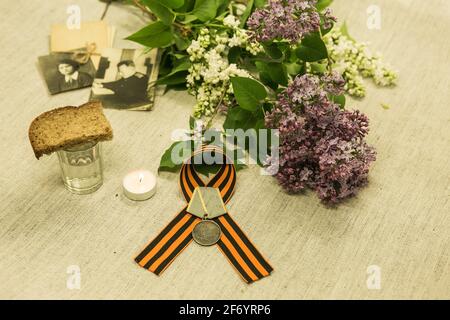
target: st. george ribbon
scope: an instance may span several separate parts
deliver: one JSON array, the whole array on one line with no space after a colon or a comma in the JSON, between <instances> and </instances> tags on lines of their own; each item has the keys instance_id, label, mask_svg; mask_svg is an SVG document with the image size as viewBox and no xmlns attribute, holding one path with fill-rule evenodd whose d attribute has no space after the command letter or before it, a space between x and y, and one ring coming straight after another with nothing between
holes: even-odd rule
<instances>
[{"instance_id":1,"label":"st. george ribbon","mask_svg":"<svg viewBox=\"0 0 450 320\"><path fill-rule=\"evenodd\" d=\"M233 162L225 156L222 150L213 146L203 146L200 150L196 151L182 166L180 174L180 187L185 200L189 203L196 187L209 187L218 188L224 203L228 202L233 194L236 181L236 171ZM158 275L162 273L173 261L193 240L192 232L194 228L202 219L189 213L186 205L164 229L153 239L135 259L140 266ZM222 215L213 219L221 228L221 235L216 244L245 282L251 283L269 275L274 269L260 253L228 213ZM223 157L219 171L206 184L195 171L192 161L198 155L203 156L208 154L213 157L217 153Z\"/></svg>"}]
</instances>

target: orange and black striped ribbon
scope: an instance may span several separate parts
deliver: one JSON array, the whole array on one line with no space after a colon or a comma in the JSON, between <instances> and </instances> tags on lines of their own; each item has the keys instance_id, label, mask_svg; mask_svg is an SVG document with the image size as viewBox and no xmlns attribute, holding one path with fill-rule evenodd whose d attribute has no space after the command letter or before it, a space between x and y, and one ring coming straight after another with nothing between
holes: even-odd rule
<instances>
[{"instance_id":1,"label":"orange and black striped ribbon","mask_svg":"<svg viewBox=\"0 0 450 320\"><path fill-rule=\"evenodd\" d=\"M224 203L228 202L233 194L236 181L236 171L234 165L223 153L220 149L210 146L206 146L194 154L191 158L183 164L180 174L180 185L182 193L188 204L196 187L212 187L219 188ZM192 240L192 230L201 219L187 212L187 204L175 217L144 249L134 260L141 266L158 275L164 271ZM213 219L221 228L223 234L216 244L245 282L251 283L269 275L273 269L267 261L256 248L228 213ZM212 179L206 183L201 178L194 169L192 159L196 156L211 153L212 157L216 151L223 157L223 163L220 169Z\"/></svg>"}]
</instances>

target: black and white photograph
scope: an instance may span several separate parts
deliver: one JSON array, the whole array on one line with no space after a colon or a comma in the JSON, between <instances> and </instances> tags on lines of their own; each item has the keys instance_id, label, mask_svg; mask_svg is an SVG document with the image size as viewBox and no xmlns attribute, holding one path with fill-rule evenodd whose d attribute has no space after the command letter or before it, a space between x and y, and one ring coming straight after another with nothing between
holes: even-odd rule
<instances>
[{"instance_id":1,"label":"black and white photograph","mask_svg":"<svg viewBox=\"0 0 450 320\"><path fill-rule=\"evenodd\" d=\"M98 70L92 86L91 100L100 100L105 108L136 110L149 110L153 107L154 93L154 89L151 83L157 80L158 68L156 67L157 51L153 50L146 52L144 50L130 49L118 49L108 48L103 51Z\"/></svg>"},{"instance_id":2,"label":"black and white photograph","mask_svg":"<svg viewBox=\"0 0 450 320\"><path fill-rule=\"evenodd\" d=\"M19 303L33 304L34 313L37 299L52 310L57 302L75 304L64 311L79 311L83 302L91 309L97 299L106 311L134 311L140 317L161 312L169 319L292 319L280 313L304 315L304 305L316 312L335 312L339 304L361 318L380 309L382 300L391 306L398 300L410 300L414 307L432 300L450 300L450 36L450 0L78 0L14 1L0 0L0 48L3 59L0 70L0 300L20 311ZM365 313L354 312L354 304L363 304ZM400 301L401 312L414 310Z\"/></svg>"},{"instance_id":3,"label":"black and white photograph","mask_svg":"<svg viewBox=\"0 0 450 320\"><path fill-rule=\"evenodd\" d=\"M95 69L91 60L84 64L81 64L73 59L72 58L72 54L68 53L57 53L39 57L39 65L47 85L49 92L53 95L62 92L69 91L91 86L93 82L95 74Z\"/></svg>"}]
</instances>

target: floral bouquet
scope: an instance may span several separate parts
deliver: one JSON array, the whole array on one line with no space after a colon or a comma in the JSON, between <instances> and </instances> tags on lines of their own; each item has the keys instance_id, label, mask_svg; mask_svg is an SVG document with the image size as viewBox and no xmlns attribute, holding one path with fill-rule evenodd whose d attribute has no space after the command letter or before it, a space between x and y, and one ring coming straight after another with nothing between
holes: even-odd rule
<instances>
[{"instance_id":1,"label":"floral bouquet","mask_svg":"<svg viewBox=\"0 0 450 320\"><path fill-rule=\"evenodd\" d=\"M281 186L290 193L297 193L307 188L313 189L321 199L328 203L336 203L355 194L367 181L369 167L375 159L375 150L364 141L369 129L368 118L359 111L345 110L346 95L362 98L365 94L363 78L372 78L378 86L395 85L396 75L378 56L371 53L366 44L357 42L349 35L345 23L339 29L329 7L331 0L252 0L245 1L211 0L135 0L134 4L138 6L150 16L152 23L127 38L150 48L161 48L162 53L159 78L156 84L166 85L168 89L178 87L186 88L197 100L193 110L194 118L204 119L208 128L217 114L225 114L223 129L277 129L279 137L279 155L269 157L264 164L269 170L276 161L278 168L274 174ZM160 170L173 170L177 168L168 155L174 144L162 157Z\"/></svg>"}]
</instances>

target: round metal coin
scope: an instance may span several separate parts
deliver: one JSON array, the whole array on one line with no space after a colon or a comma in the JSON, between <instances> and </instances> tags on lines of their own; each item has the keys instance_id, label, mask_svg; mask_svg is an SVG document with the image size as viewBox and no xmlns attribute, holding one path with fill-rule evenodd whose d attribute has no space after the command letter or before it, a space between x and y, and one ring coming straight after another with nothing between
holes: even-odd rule
<instances>
[{"instance_id":1,"label":"round metal coin","mask_svg":"<svg viewBox=\"0 0 450 320\"><path fill-rule=\"evenodd\" d=\"M192 234L194 241L203 246L209 246L213 245L220 239L221 235L221 230L218 224L211 220L203 220L197 224L193 229Z\"/></svg>"}]
</instances>

